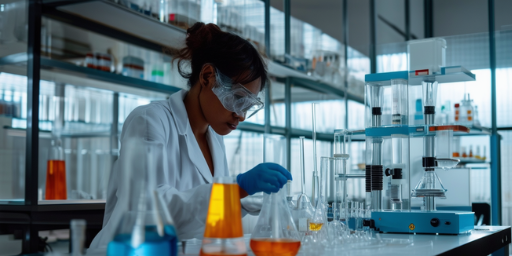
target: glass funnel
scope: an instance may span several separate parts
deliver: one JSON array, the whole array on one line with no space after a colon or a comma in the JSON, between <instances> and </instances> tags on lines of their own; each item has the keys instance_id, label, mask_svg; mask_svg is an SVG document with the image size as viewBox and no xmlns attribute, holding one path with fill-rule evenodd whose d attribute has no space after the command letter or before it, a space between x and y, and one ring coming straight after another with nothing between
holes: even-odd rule
<instances>
[{"instance_id":1,"label":"glass funnel","mask_svg":"<svg viewBox=\"0 0 512 256\"><path fill-rule=\"evenodd\" d=\"M241 208L239 190L235 177L219 177L214 179L211 193L205 230L200 255L204 256L219 255L247 255L246 247L243 235Z\"/></svg>"},{"instance_id":2,"label":"glass funnel","mask_svg":"<svg viewBox=\"0 0 512 256\"><path fill-rule=\"evenodd\" d=\"M425 171L423 176L412 192L411 197L433 197L446 198L445 192L448 191L444 187L435 171Z\"/></svg>"},{"instance_id":3,"label":"glass funnel","mask_svg":"<svg viewBox=\"0 0 512 256\"><path fill-rule=\"evenodd\" d=\"M263 204L257 223L251 236L250 247L256 256L293 256L297 254L301 246L300 237L295 225L285 198L286 190L282 188L278 193L264 194Z\"/></svg>"},{"instance_id":4,"label":"glass funnel","mask_svg":"<svg viewBox=\"0 0 512 256\"><path fill-rule=\"evenodd\" d=\"M126 164L122 166L131 166L127 170L127 179L122 180L119 186L120 193L128 192L130 196L124 201L119 201L120 207L125 206L125 210L117 229L114 234L113 240L108 244L107 251L107 256L122 255L177 255L177 240L176 231L173 225L173 221L166 204L157 190L156 181L156 168L164 166L165 158L166 154L164 145L160 143L146 141L141 139L134 139L124 142L121 149L123 153L120 161L128 160L131 165ZM130 160L134 158L141 159L135 164Z\"/></svg>"}]
</instances>

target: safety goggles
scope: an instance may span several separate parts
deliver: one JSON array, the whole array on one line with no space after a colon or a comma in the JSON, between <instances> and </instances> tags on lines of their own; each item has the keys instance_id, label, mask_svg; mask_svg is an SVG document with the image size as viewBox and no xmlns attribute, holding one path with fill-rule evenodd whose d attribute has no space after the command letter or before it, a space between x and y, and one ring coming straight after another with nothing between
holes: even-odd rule
<instances>
[{"instance_id":1,"label":"safety goggles","mask_svg":"<svg viewBox=\"0 0 512 256\"><path fill-rule=\"evenodd\" d=\"M250 91L241 84L233 84L232 79L220 73L218 69L216 69L216 84L212 90L218 98L226 110L234 112L239 116L246 116L246 119L250 118L263 108L264 104L258 96Z\"/></svg>"}]
</instances>

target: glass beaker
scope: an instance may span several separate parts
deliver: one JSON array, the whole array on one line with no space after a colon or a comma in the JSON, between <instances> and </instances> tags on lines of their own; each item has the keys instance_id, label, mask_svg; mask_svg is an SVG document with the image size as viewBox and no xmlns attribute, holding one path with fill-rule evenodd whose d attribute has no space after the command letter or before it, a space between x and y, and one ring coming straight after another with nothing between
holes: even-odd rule
<instances>
[{"instance_id":1,"label":"glass beaker","mask_svg":"<svg viewBox=\"0 0 512 256\"><path fill-rule=\"evenodd\" d=\"M121 149L123 153L120 157L118 161L129 161L121 166L131 167L126 169L127 175L120 181L118 193L129 193L129 197L122 201L119 201L119 207L125 207L124 213L114 234L112 241L108 244L107 251L107 256L122 255L136 255L140 256L159 255L169 255L174 256L178 255L177 237L172 218L165 202L157 190L156 181L157 168L165 166L166 158L165 148L163 144L139 139L132 139L123 143ZM133 157L139 159L139 161L132 161Z\"/></svg>"},{"instance_id":2,"label":"glass beaker","mask_svg":"<svg viewBox=\"0 0 512 256\"><path fill-rule=\"evenodd\" d=\"M64 121L64 115L63 115L65 103L63 97L53 97L50 108L51 110L51 117L53 118L51 147L49 151L49 155L47 163L46 185L45 190L45 200L67 200L66 168L66 165L64 159L64 153L61 140L61 134Z\"/></svg>"},{"instance_id":3,"label":"glass beaker","mask_svg":"<svg viewBox=\"0 0 512 256\"><path fill-rule=\"evenodd\" d=\"M296 228L289 209L285 200L285 190L281 189L278 193L264 194L263 205L257 223L251 236L250 247L256 256L295 256L301 247L300 236Z\"/></svg>"},{"instance_id":4,"label":"glass beaker","mask_svg":"<svg viewBox=\"0 0 512 256\"><path fill-rule=\"evenodd\" d=\"M200 255L204 256L217 255L247 255L246 247L243 235L241 208L239 191L239 187L236 181L235 177L219 177L214 179L211 193L205 230Z\"/></svg>"}]
</instances>

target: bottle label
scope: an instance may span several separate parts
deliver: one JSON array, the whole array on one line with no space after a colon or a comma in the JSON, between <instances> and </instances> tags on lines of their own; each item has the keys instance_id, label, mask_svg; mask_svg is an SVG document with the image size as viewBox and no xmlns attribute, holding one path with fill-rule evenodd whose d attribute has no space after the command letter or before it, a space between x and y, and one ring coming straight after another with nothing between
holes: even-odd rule
<instances>
[{"instance_id":1,"label":"bottle label","mask_svg":"<svg viewBox=\"0 0 512 256\"><path fill-rule=\"evenodd\" d=\"M307 232L308 230L308 219L306 218L300 218L299 221L298 229L300 229L297 231L302 232Z\"/></svg>"}]
</instances>

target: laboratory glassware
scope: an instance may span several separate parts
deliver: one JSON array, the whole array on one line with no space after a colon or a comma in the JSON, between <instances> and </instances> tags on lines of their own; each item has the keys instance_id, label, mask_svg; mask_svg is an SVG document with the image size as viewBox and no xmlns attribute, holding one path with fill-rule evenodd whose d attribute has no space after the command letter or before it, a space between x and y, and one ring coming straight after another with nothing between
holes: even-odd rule
<instances>
[{"instance_id":1,"label":"laboratory glassware","mask_svg":"<svg viewBox=\"0 0 512 256\"><path fill-rule=\"evenodd\" d=\"M317 170L317 164L316 143L316 105L317 104L313 103L311 104L312 108L312 127L313 149L313 174L312 199L312 203L315 207L316 205L318 200L319 186L319 176Z\"/></svg>"},{"instance_id":2,"label":"laboratory glassware","mask_svg":"<svg viewBox=\"0 0 512 256\"><path fill-rule=\"evenodd\" d=\"M118 161L127 167L119 188L119 192L129 195L118 202L120 207L125 207L124 212L112 239L107 248L107 256L122 255L169 255L176 256L178 252L176 231L167 205L157 190L156 181L157 168L165 168L166 154L164 144L134 138L123 143L122 149L124 153ZM139 160L134 162L134 157Z\"/></svg>"},{"instance_id":3,"label":"laboratory glassware","mask_svg":"<svg viewBox=\"0 0 512 256\"><path fill-rule=\"evenodd\" d=\"M281 135L267 134L263 134L263 162L269 162L276 163L282 166L286 166L286 137ZM291 192L291 184L292 186L290 179L285 186L287 194L286 193L286 198L290 207L293 208L295 207L295 203L293 201L293 196Z\"/></svg>"},{"instance_id":4,"label":"laboratory glassware","mask_svg":"<svg viewBox=\"0 0 512 256\"><path fill-rule=\"evenodd\" d=\"M407 118L408 116L407 98L408 100L407 80L403 79L390 79L392 94L392 102L393 100L392 109L392 124L397 125L408 124Z\"/></svg>"},{"instance_id":5,"label":"laboratory glassware","mask_svg":"<svg viewBox=\"0 0 512 256\"><path fill-rule=\"evenodd\" d=\"M64 113L64 98L60 97L54 97L50 108L52 113L53 120L51 145L47 165L46 181L45 200L63 200L67 199L66 169L66 165L64 159L64 152L62 146L61 136L64 120L63 111Z\"/></svg>"},{"instance_id":6,"label":"laboratory glassware","mask_svg":"<svg viewBox=\"0 0 512 256\"><path fill-rule=\"evenodd\" d=\"M286 166L286 137L281 135L267 134L263 134L263 162L270 162L278 164L282 166Z\"/></svg>"},{"instance_id":7,"label":"laboratory glassware","mask_svg":"<svg viewBox=\"0 0 512 256\"><path fill-rule=\"evenodd\" d=\"M330 157L322 157L321 160L320 176L318 177L319 183L318 192L319 190L317 201L315 207L315 211L313 217L309 223L309 229L312 231L321 231L327 222L327 204L325 195L326 195L325 191L327 186L327 176L332 163Z\"/></svg>"},{"instance_id":8,"label":"laboratory glassware","mask_svg":"<svg viewBox=\"0 0 512 256\"><path fill-rule=\"evenodd\" d=\"M70 221L71 237L71 256L80 256L85 255L84 245L85 239L86 221L82 219L74 219Z\"/></svg>"},{"instance_id":9,"label":"laboratory glassware","mask_svg":"<svg viewBox=\"0 0 512 256\"><path fill-rule=\"evenodd\" d=\"M474 117L473 115L474 125L476 126L480 126L481 124L479 119L479 115L478 106L475 106L474 109Z\"/></svg>"},{"instance_id":10,"label":"laboratory glassware","mask_svg":"<svg viewBox=\"0 0 512 256\"><path fill-rule=\"evenodd\" d=\"M453 139L453 150L452 157L456 158L461 157L461 144L460 137L458 136L454 136Z\"/></svg>"},{"instance_id":11,"label":"laboratory glassware","mask_svg":"<svg viewBox=\"0 0 512 256\"><path fill-rule=\"evenodd\" d=\"M235 177L220 177L214 178L214 182L212 186L204 236L202 243L200 256L222 255L247 255L247 251L243 234L239 187L236 181Z\"/></svg>"},{"instance_id":12,"label":"laboratory glassware","mask_svg":"<svg viewBox=\"0 0 512 256\"><path fill-rule=\"evenodd\" d=\"M296 228L289 208L285 199L286 190L282 189L276 193L264 194L263 205L261 211L250 240L250 247L256 256L293 256L297 254L301 245L300 236Z\"/></svg>"},{"instance_id":13,"label":"laboratory glassware","mask_svg":"<svg viewBox=\"0 0 512 256\"><path fill-rule=\"evenodd\" d=\"M463 158L467 158L468 156L466 151L466 147L464 146L462 146L461 149L461 157Z\"/></svg>"},{"instance_id":14,"label":"laboratory glassware","mask_svg":"<svg viewBox=\"0 0 512 256\"><path fill-rule=\"evenodd\" d=\"M480 160L482 159L481 154L480 147L478 144L476 147L476 152L474 156L476 159Z\"/></svg>"},{"instance_id":15,"label":"laboratory glassware","mask_svg":"<svg viewBox=\"0 0 512 256\"><path fill-rule=\"evenodd\" d=\"M306 193L305 178L304 151L304 141L305 137L301 135L300 140L300 158L301 180L301 193L298 197L296 204L296 208L292 210L292 216L297 227L299 232L304 233L308 231L308 226L309 220L313 217L314 209L309 198Z\"/></svg>"}]
</instances>

